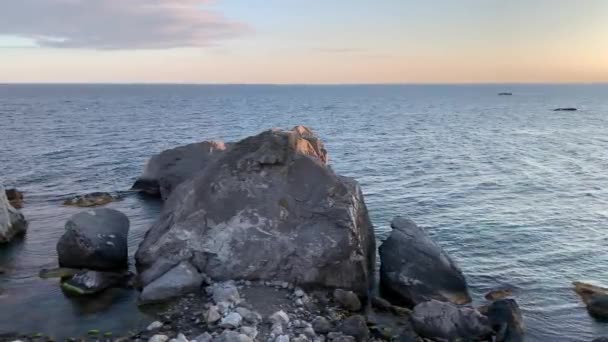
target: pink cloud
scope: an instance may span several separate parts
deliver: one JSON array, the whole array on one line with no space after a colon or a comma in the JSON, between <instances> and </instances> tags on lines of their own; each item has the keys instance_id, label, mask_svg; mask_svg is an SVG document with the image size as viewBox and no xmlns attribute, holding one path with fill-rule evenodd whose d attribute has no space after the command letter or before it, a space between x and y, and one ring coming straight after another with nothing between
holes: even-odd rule
<instances>
[{"instance_id":1,"label":"pink cloud","mask_svg":"<svg viewBox=\"0 0 608 342\"><path fill-rule=\"evenodd\" d=\"M32 39L40 46L64 48L127 49L157 49L181 47L197 47L213 45L221 40L239 36L249 31L247 25L228 19L218 12L210 9L210 1L190 0L18 0L18 1L0 1L0 34L17 36Z\"/></svg>"}]
</instances>

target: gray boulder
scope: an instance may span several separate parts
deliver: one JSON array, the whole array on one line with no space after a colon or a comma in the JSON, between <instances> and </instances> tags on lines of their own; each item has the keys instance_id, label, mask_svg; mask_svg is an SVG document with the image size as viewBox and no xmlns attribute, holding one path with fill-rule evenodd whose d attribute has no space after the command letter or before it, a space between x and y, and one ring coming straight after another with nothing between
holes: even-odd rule
<instances>
[{"instance_id":1,"label":"gray boulder","mask_svg":"<svg viewBox=\"0 0 608 342\"><path fill-rule=\"evenodd\" d=\"M463 304L471 301L468 291L466 280L461 271L451 258L432 240L425 230L417 226L413 221L400 217L395 217L391 223L392 231L388 239L380 246L379 251L381 260L380 277L381 290L384 296L402 305L411 306L433 299L452 302L456 304Z\"/></svg>"},{"instance_id":2,"label":"gray boulder","mask_svg":"<svg viewBox=\"0 0 608 342\"><path fill-rule=\"evenodd\" d=\"M493 333L489 320L475 309L469 308L460 308L451 303L434 300L415 305L411 318L414 329L418 335L428 338L441 339L452 341L460 340L471 341L479 340L490 337Z\"/></svg>"},{"instance_id":3,"label":"gray boulder","mask_svg":"<svg viewBox=\"0 0 608 342\"><path fill-rule=\"evenodd\" d=\"M167 199L170 194L178 185L203 169L212 159L221 154L227 149L227 145L221 142L208 141L198 143L194 143L166 150L150 158L145 168L143 173L136 181L132 187L132 190L136 190L154 196L158 196Z\"/></svg>"},{"instance_id":4,"label":"gray boulder","mask_svg":"<svg viewBox=\"0 0 608 342\"><path fill-rule=\"evenodd\" d=\"M512 299L500 299L490 304L484 313L489 319L491 325L496 332L495 342L519 342L524 341L524 327L522 315L518 305L516 301Z\"/></svg>"},{"instance_id":5,"label":"gray boulder","mask_svg":"<svg viewBox=\"0 0 608 342\"><path fill-rule=\"evenodd\" d=\"M13 207L9 201L2 185L0 185L0 244L10 242L15 237L24 234L27 228L27 223L22 213Z\"/></svg>"},{"instance_id":6,"label":"gray boulder","mask_svg":"<svg viewBox=\"0 0 608 342\"><path fill-rule=\"evenodd\" d=\"M95 270L114 270L128 268L128 252L127 239L129 228L129 220L126 215L117 210L104 208L85 211L75 214L66 222L65 231L57 243L57 250L60 267L83 268Z\"/></svg>"},{"instance_id":7,"label":"gray boulder","mask_svg":"<svg viewBox=\"0 0 608 342\"><path fill-rule=\"evenodd\" d=\"M347 318L342 322L338 328L339 331L348 336L354 337L358 342L367 341L369 336L369 330L367 326L365 317L359 315L355 315Z\"/></svg>"},{"instance_id":8,"label":"gray boulder","mask_svg":"<svg viewBox=\"0 0 608 342\"><path fill-rule=\"evenodd\" d=\"M299 126L290 131L270 130L233 144L193 177L176 188L165 203L161 216L147 233L136 254L136 265L139 272L146 273L148 281L161 274L149 274L159 258L172 261L189 260L201 271L217 281L233 279L285 281L300 285L342 288L365 296L372 283L375 260L375 242L374 233L359 186L354 180L336 175L326 163L327 157L322 143L307 128Z\"/></svg>"},{"instance_id":9,"label":"gray boulder","mask_svg":"<svg viewBox=\"0 0 608 342\"><path fill-rule=\"evenodd\" d=\"M94 271L81 271L68 280L62 282L61 286L63 290L71 294L80 295L86 295L95 294L112 287L125 287L130 276L128 273L118 273Z\"/></svg>"},{"instance_id":10,"label":"gray boulder","mask_svg":"<svg viewBox=\"0 0 608 342\"><path fill-rule=\"evenodd\" d=\"M183 261L173 268L146 286L140 295L139 300L141 304L160 302L167 300L171 298L189 293L198 291L203 281L201 274L187 261Z\"/></svg>"}]
</instances>

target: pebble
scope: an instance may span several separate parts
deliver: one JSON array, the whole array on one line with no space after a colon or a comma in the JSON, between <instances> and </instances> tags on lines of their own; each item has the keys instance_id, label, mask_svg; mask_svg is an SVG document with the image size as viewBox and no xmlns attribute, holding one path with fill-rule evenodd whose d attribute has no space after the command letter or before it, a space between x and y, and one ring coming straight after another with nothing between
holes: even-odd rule
<instances>
[{"instance_id":1,"label":"pebble","mask_svg":"<svg viewBox=\"0 0 608 342\"><path fill-rule=\"evenodd\" d=\"M280 335L276 337L275 342L289 342L290 340L289 336L287 335Z\"/></svg>"},{"instance_id":2,"label":"pebble","mask_svg":"<svg viewBox=\"0 0 608 342\"><path fill-rule=\"evenodd\" d=\"M196 337L195 340L197 342L210 342L213 338L214 337L207 332L204 332L204 333Z\"/></svg>"},{"instance_id":3,"label":"pebble","mask_svg":"<svg viewBox=\"0 0 608 342\"><path fill-rule=\"evenodd\" d=\"M305 294L303 290L298 288L294 292L295 296L299 298L303 297Z\"/></svg>"},{"instance_id":4,"label":"pebble","mask_svg":"<svg viewBox=\"0 0 608 342\"><path fill-rule=\"evenodd\" d=\"M292 339L292 342L307 342L309 341L308 337L302 334L300 334L300 335Z\"/></svg>"},{"instance_id":5,"label":"pebble","mask_svg":"<svg viewBox=\"0 0 608 342\"><path fill-rule=\"evenodd\" d=\"M304 304L302 298L298 298L295 302L296 305L299 306L303 306Z\"/></svg>"},{"instance_id":6,"label":"pebble","mask_svg":"<svg viewBox=\"0 0 608 342\"><path fill-rule=\"evenodd\" d=\"M273 325L277 324L286 325L288 324L290 320L288 315L282 310L280 310L269 316L269 320Z\"/></svg>"},{"instance_id":7,"label":"pebble","mask_svg":"<svg viewBox=\"0 0 608 342\"><path fill-rule=\"evenodd\" d=\"M161 335L159 334L151 337L148 341L149 342L165 342L169 340L169 337L165 335Z\"/></svg>"},{"instance_id":8,"label":"pebble","mask_svg":"<svg viewBox=\"0 0 608 342\"><path fill-rule=\"evenodd\" d=\"M321 316L317 316L312 322L312 326L313 328L316 333L325 334L329 333L332 329L332 325L331 324L326 318Z\"/></svg>"},{"instance_id":9,"label":"pebble","mask_svg":"<svg viewBox=\"0 0 608 342\"><path fill-rule=\"evenodd\" d=\"M175 339L171 339L170 342L189 342L189 340L181 333L179 333Z\"/></svg>"},{"instance_id":10,"label":"pebble","mask_svg":"<svg viewBox=\"0 0 608 342\"><path fill-rule=\"evenodd\" d=\"M150 331L157 330L163 327L163 323L159 321L155 321L148 325L146 329L148 331Z\"/></svg>"},{"instance_id":11,"label":"pebble","mask_svg":"<svg viewBox=\"0 0 608 342\"><path fill-rule=\"evenodd\" d=\"M217 306L211 306L208 310L205 315L205 321L209 324L213 324L220 320L221 316Z\"/></svg>"},{"instance_id":12,"label":"pebble","mask_svg":"<svg viewBox=\"0 0 608 342\"><path fill-rule=\"evenodd\" d=\"M240 333L244 334L251 338L251 339L255 339L257 337L258 333L258 332L257 328L253 327L246 326L242 326L240 329Z\"/></svg>"},{"instance_id":13,"label":"pebble","mask_svg":"<svg viewBox=\"0 0 608 342\"><path fill-rule=\"evenodd\" d=\"M361 311L361 303L358 297L355 293L351 291L347 291L340 289L336 289L333 294L336 301L338 303L346 309L352 311Z\"/></svg>"},{"instance_id":14,"label":"pebble","mask_svg":"<svg viewBox=\"0 0 608 342\"><path fill-rule=\"evenodd\" d=\"M313 328L309 326L310 327L306 327L303 331L303 335L304 334L310 338L312 338L316 337L316 333L314 329Z\"/></svg>"},{"instance_id":15,"label":"pebble","mask_svg":"<svg viewBox=\"0 0 608 342\"><path fill-rule=\"evenodd\" d=\"M236 312L240 314L245 321L253 324L257 324L261 319L260 315L246 308L242 307L237 307Z\"/></svg>"},{"instance_id":16,"label":"pebble","mask_svg":"<svg viewBox=\"0 0 608 342\"><path fill-rule=\"evenodd\" d=\"M231 303L227 302L219 302L218 304L217 302L217 307L220 313L220 314L225 315L231 311L232 307L233 307Z\"/></svg>"},{"instance_id":17,"label":"pebble","mask_svg":"<svg viewBox=\"0 0 608 342\"><path fill-rule=\"evenodd\" d=\"M238 290L233 281L229 281L222 283L217 283L211 286L211 290L210 291L213 299L216 304L221 303L219 302L238 303L240 300L240 298Z\"/></svg>"},{"instance_id":18,"label":"pebble","mask_svg":"<svg viewBox=\"0 0 608 342\"><path fill-rule=\"evenodd\" d=\"M242 318L240 314L236 312L232 312L225 317L221 320L220 327L229 329L233 329L237 328L241 325L242 321Z\"/></svg>"}]
</instances>

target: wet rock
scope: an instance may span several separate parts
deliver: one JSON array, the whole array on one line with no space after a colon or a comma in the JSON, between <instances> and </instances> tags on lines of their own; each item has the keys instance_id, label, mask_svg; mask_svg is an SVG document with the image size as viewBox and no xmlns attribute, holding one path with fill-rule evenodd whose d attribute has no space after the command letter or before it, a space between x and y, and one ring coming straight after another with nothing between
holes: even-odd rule
<instances>
[{"instance_id":1,"label":"wet rock","mask_svg":"<svg viewBox=\"0 0 608 342\"><path fill-rule=\"evenodd\" d=\"M228 146L222 142L208 141L198 143L194 143L167 150L151 157L146 166L143 173L136 181L131 189L139 191L152 196L157 196L167 199L171 193L177 186L197 173L202 172L209 163L219 155L223 154Z\"/></svg>"},{"instance_id":2,"label":"wet rock","mask_svg":"<svg viewBox=\"0 0 608 342\"><path fill-rule=\"evenodd\" d=\"M99 206L116 201L119 197L115 195L107 192L94 192L92 193L78 196L65 200L62 204L69 206L86 207L90 207Z\"/></svg>"},{"instance_id":3,"label":"wet rock","mask_svg":"<svg viewBox=\"0 0 608 342\"><path fill-rule=\"evenodd\" d=\"M141 273L152 268L159 258L189 260L201 271L216 281L231 279L269 280L321 287L344 288L365 297L372 283L375 260L375 237L360 188L354 180L336 175L326 164L326 153L320 140L309 130L303 127L297 127L291 131L270 130L238 142L206 164L203 170L179 185L167 200L160 218L147 233L136 254L137 269Z\"/></svg>"},{"instance_id":4,"label":"wet rock","mask_svg":"<svg viewBox=\"0 0 608 342\"><path fill-rule=\"evenodd\" d=\"M500 289L495 289L488 292L484 297L488 300L492 301L501 299L512 296L513 292L512 289L506 288L498 288Z\"/></svg>"},{"instance_id":5,"label":"wet rock","mask_svg":"<svg viewBox=\"0 0 608 342\"><path fill-rule=\"evenodd\" d=\"M127 273L121 273L105 272L86 270L88 271L82 271L76 274L68 280L62 282L61 286L63 290L71 294L80 295L89 295L98 293L112 287L124 287L131 276Z\"/></svg>"},{"instance_id":6,"label":"wet rock","mask_svg":"<svg viewBox=\"0 0 608 342\"><path fill-rule=\"evenodd\" d=\"M23 201L24 197L23 193L14 188L10 188L12 189L6 189L5 192L7 198L10 204L16 209L21 209L23 205Z\"/></svg>"},{"instance_id":7,"label":"wet rock","mask_svg":"<svg viewBox=\"0 0 608 342\"><path fill-rule=\"evenodd\" d=\"M221 319L221 316L217 306L211 306L207 311L205 314L205 320L209 325L213 324L217 322Z\"/></svg>"},{"instance_id":8,"label":"wet rock","mask_svg":"<svg viewBox=\"0 0 608 342\"><path fill-rule=\"evenodd\" d=\"M321 316L317 316L312 322L312 326L315 332L321 334L326 334L332 331L332 325L326 318Z\"/></svg>"},{"instance_id":9,"label":"wet rock","mask_svg":"<svg viewBox=\"0 0 608 342\"><path fill-rule=\"evenodd\" d=\"M371 303L373 308L380 311L390 311L392 307L391 303L385 299L377 296L373 296Z\"/></svg>"},{"instance_id":10,"label":"wet rock","mask_svg":"<svg viewBox=\"0 0 608 342\"><path fill-rule=\"evenodd\" d=\"M195 340L197 342L209 342L213 339L212 335L207 332L204 332L204 333L196 337Z\"/></svg>"},{"instance_id":11,"label":"wet rock","mask_svg":"<svg viewBox=\"0 0 608 342\"><path fill-rule=\"evenodd\" d=\"M345 319L339 326L337 329L345 335L352 336L359 342L366 341L369 335L369 331L367 325L366 320L363 316L359 315L355 315Z\"/></svg>"},{"instance_id":12,"label":"wet rock","mask_svg":"<svg viewBox=\"0 0 608 342\"><path fill-rule=\"evenodd\" d=\"M488 319L476 310L469 308L460 308L450 303L435 300L432 300L415 305L411 318L415 330L420 336L430 338L453 340L461 339L466 340L478 340L489 337L493 332Z\"/></svg>"},{"instance_id":13,"label":"wet rock","mask_svg":"<svg viewBox=\"0 0 608 342\"><path fill-rule=\"evenodd\" d=\"M522 315L518 305L514 299L500 299L490 304L484 314L489 318L489 321L496 334L495 342L519 342L524 341L524 327Z\"/></svg>"},{"instance_id":14,"label":"wet rock","mask_svg":"<svg viewBox=\"0 0 608 342\"><path fill-rule=\"evenodd\" d=\"M16 237L23 235L27 229L27 222L21 212L12 206L7 198L6 193L2 185L0 185L0 244L10 242Z\"/></svg>"},{"instance_id":15,"label":"wet rock","mask_svg":"<svg viewBox=\"0 0 608 342\"><path fill-rule=\"evenodd\" d=\"M211 289L212 297L215 303L225 302L232 303L238 303L240 300L240 296L237 288L233 281L228 282L212 284Z\"/></svg>"},{"instance_id":16,"label":"wet rock","mask_svg":"<svg viewBox=\"0 0 608 342\"><path fill-rule=\"evenodd\" d=\"M147 341L150 342L165 342L169 340L169 337L165 335L163 335L157 334L159 335L154 335Z\"/></svg>"},{"instance_id":17,"label":"wet rock","mask_svg":"<svg viewBox=\"0 0 608 342\"><path fill-rule=\"evenodd\" d=\"M140 295L140 303L150 303L163 301L178 296L197 291L199 290L202 283L202 278L196 269L187 261L182 262L166 273L146 286Z\"/></svg>"},{"instance_id":18,"label":"wet rock","mask_svg":"<svg viewBox=\"0 0 608 342\"><path fill-rule=\"evenodd\" d=\"M234 329L239 328L242 322L242 318L241 315L235 312L229 314L221 320L220 327L224 328L225 329Z\"/></svg>"},{"instance_id":19,"label":"wet rock","mask_svg":"<svg viewBox=\"0 0 608 342\"><path fill-rule=\"evenodd\" d=\"M448 255L436 244L432 240L425 230L417 226L413 221L400 217L395 217L391 224L393 230L387 240L381 245L379 250L381 259L380 280L381 289L384 296L400 304L411 306L433 299L451 302L457 304L463 304L471 301L468 291L466 280L461 271Z\"/></svg>"},{"instance_id":20,"label":"wet rock","mask_svg":"<svg viewBox=\"0 0 608 342\"><path fill-rule=\"evenodd\" d=\"M152 331L157 330L163 327L163 323L159 321L155 321L148 325L146 329L148 331Z\"/></svg>"},{"instance_id":21,"label":"wet rock","mask_svg":"<svg viewBox=\"0 0 608 342\"><path fill-rule=\"evenodd\" d=\"M83 268L94 270L111 270L126 269L128 264L127 239L129 228L129 218L118 210L104 208L81 212L72 216L65 225L65 232L58 241L57 248L59 263L60 267Z\"/></svg>"},{"instance_id":22,"label":"wet rock","mask_svg":"<svg viewBox=\"0 0 608 342\"><path fill-rule=\"evenodd\" d=\"M361 310L361 303L358 297L355 293L351 291L347 291L340 289L336 289L333 293L334 298L336 302L344 308L350 311L356 312Z\"/></svg>"},{"instance_id":23,"label":"wet rock","mask_svg":"<svg viewBox=\"0 0 608 342\"><path fill-rule=\"evenodd\" d=\"M589 314L595 318L602 320L608 320L608 288L606 288L590 284L579 282L574 282L575 290L586 305Z\"/></svg>"}]
</instances>

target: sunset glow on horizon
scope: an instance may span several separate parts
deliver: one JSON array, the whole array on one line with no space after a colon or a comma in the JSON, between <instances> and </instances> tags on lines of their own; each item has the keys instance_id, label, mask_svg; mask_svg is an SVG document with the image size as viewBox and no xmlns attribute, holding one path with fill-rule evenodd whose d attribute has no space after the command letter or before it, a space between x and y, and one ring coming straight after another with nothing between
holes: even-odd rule
<instances>
[{"instance_id":1,"label":"sunset glow on horizon","mask_svg":"<svg viewBox=\"0 0 608 342\"><path fill-rule=\"evenodd\" d=\"M497 1L470 0L456 1L441 0L428 2L391 0L375 2L362 0L306 1L255 0L251 1L143 0L23 0L3 2L0 6L0 82L155 83L263 83L282 84L307 83L517 83L608 82L608 1L533 0Z\"/></svg>"}]
</instances>

